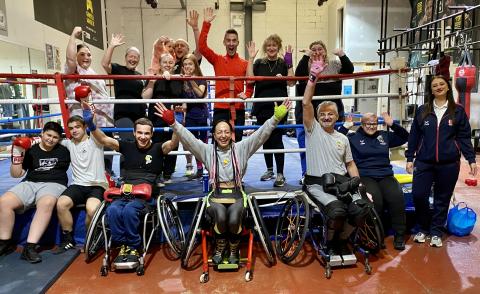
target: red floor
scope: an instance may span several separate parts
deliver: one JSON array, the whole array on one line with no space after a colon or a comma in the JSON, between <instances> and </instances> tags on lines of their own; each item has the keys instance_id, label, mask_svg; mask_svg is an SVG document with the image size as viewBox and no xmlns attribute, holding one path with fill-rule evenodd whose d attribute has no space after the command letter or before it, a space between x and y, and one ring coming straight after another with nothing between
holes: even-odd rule
<instances>
[{"instance_id":1,"label":"red floor","mask_svg":"<svg viewBox=\"0 0 480 294\"><path fill-rule=\"evenodd\" d=\"M480 244L478 240L480 229L478 224L470 236L462 238L451 236L445 239L442 248L431 248L426 244L415 244L409 239L406 250L399 252L392 248L391 237L386 240L387 248L380 253L378 257L371 260L373 271L372 275L366 275L360 262L355 267L334 269L332 278L328 281L324 277L324 269L310 247L304 249L304 255L297 257L297 265L286 265L280 262L268 269L263 251L258 248L253 281L244 282L244 269L237 272L210 272L210 281L204 285L199 283L201 267L189 272L181 269L179 262L168 260L161 248L155 248L147 258L146 274L140 278L133 273L118 273L112 272L106 277L101 277L99 273L101 257L89 264L85 263L81 254L50 289L49 293L188 293L245 293L249 292L262 293L412 293L480 293ZM480 187L467 187L463 182L467 175L466 164L463 162L461 175L456 188L456 197L458 201L466 201L475 211L480 212Z\"/></svg>"}]
</instances>

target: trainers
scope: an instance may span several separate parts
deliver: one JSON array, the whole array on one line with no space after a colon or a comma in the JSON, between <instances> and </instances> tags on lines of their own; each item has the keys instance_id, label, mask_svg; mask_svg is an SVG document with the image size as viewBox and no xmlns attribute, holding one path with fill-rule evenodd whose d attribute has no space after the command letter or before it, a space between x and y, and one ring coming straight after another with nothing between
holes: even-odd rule
<instances>
[{"instance_id":1,"label":"trainers","mask_svg":"<svg viewBox=\"0 0 480 294\"><path fill-rule=\"evenodd\" d=\"M40 255L36 250L36 244L28 243L27 243L23 249L22 253L21 254L21 259L23 259L33 264L36 263L38 263L42 261L42 259Z\"/></svg>"},{"instance_id":2,"label":"trainers","mask_svg":"<svg viewBox=\"0 0 480 294\"><path fill-rule=\"evenodd\" d=\"M164 178L163 183L166 184L170 184L172 183L171 176L164 176Z\"/></svg>"},{"instance_id":3,"label":"trainers","mask_svg":"<svg viewBox=\"0 0 480 294\"><path fill-rule=\"evenodd\" d=\"M285 184L286 179L285 178L282 173L278 173L276 177L276 179L273 185L275 187L283 187Z\"/></svg>"},{"instance_id":4,"label":"trainers","mask_svg":"<svg viewBox=\"0 0 480 294\"><path fill-rule=\"evenodd\" d=\"M226 247L226 239L221 237L217 237L216 241L215 250L214 254L212 258L212 262L215 264L219 264L222 262L223 258L223 253Z\"/></svg>"},{"instance_id":5,"label":"trainers","mask_svg":"<svg viewBox=\"0 0 480 294\"><path fill-rule=\"evenodd\" d=\"M276 176L275 175L272 170L268 170L261 176L260 180L263 181L267 181L272 179Z\"/></svg>"},{"instance_id":6,"label":"trainers","mask_svg":"<svg viewBox=\"0 0 480 294\"><path fill-rule=\"evenodd\" d=\"M403 234L395 234L394 237L393 243L394 249L399 250L401 250L400 251L405 249L405 239Z\"/></svg>"},{"instance_id":7,"label":"trainers","mask_svg":"<svg viewBox=\"0 0 480 294\"><path fill-rule=\"evenodd\" d=\"M430 246L432 247L436 247L438 248L443 246L441 237L437 236L432 236L432 237L430 241Z\"/></svg>"},{"instance_id":8,"label":"trainers","mask_svg":"<svg viewBox=\"0 0 480 294\"><path fill-rule=\"evenodd\" d=\"M125 262L130 251L130 249L129 247L125 245L121 245L120 248L119 252L116 258L115 259L114 263L116 263Z\"/></svg>"},{"instance_id":9,"label":"trainers","mask_svg":"<svg viewBox=\"0 0 480 294\"><path fill-rule=\"evenodd\" d=\"M427 235L421 232L419 232L414 236L413 240L418 243L425 243Z\"/></svg>"},{"instance_id":10,"label":"trainers","mask_svg":"<svg viewBox=\"0 0 480 294\"><path fill-rule=\"evenodd\" d=\"M11 239L7 240L0 240L0 256L7 255L13 252L14 251L16 246L15 247L11 240Z\"/></svg>"},{"instance_id":11,"label":"trainers","mask_svg":"<svg viewBox=\"0 0 480 294\"><path fill-rule=\"evenodd\" d=\"M139 260L140 255L138 250L136 249L130 249L127 245L128 251L129 249L127 256L127 262L138 262Z\"/></svg>"},{"instance_id":12,"label":"trainers","mask_svg":"<svg viewBox=\"0 0 480 294\"><path fill-rule=\"evenodd\" d=\"M229 244L229 249L230 253L229 255L228 262L231 264L238 264L239 262L239 251L238 247L240 242L240 240L236 240L234 241L230 241Z\"/></svg>"},{"instance_id":13,"label":"trainers","mask_svg":"<svg viewBox=\"0 0 480 294\"><path fill-rule=\"evenodd\" d=\"M194 174L193 165L191 164L187 164L186 167L185 176L187 176L188 177L193 175Z\"/></svg>"},{"instance_id":14,"label":"trainers","mask_svg":"<svg viewBox=\"0 0 480 294\"><path fill-rule=\"evenodd\" d=\"M53 253L57 255L63 253L70 249L73 249L75 246L74 237L73 239L72 232L62 232L61 238L61 242L57 250Z\"/></svg>"}]
</instances>

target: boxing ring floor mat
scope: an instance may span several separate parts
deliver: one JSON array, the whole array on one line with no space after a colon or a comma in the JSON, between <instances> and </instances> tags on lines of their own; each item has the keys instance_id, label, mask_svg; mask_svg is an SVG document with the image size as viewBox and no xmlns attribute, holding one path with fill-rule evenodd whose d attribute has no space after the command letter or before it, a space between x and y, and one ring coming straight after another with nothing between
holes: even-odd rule
<instances>
[{"instance_id":1,"label":"boxing ring floor mat","mask_svg":"<svg viewBox=\"0 0 480 294\"><path fill-rule=\"evenodd\" d=\"M5 256L0 256L0 294L6 294L45 293L62 274L81 252L78 248L74 250L69 250L62 254L58 255L54 255L51 250L45 250L39 253L43 259L41 263L35 264L31 264L24 260L20 259L20 250Z\"/></svg>"}]
</instances>

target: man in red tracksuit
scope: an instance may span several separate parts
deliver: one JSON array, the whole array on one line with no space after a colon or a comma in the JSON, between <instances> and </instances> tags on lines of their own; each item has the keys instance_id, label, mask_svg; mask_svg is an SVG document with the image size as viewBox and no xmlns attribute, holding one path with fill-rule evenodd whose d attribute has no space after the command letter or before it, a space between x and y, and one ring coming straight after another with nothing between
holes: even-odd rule
<instances>
[{"instance_id":1,"label":"man in red tracksuit","mask_svg":"<svg viewBox=\"0 0 480 294\"><path fill-rule=\"evenodd\" d=\"M204 12L204 20L199 39L199 52L213 65L216 76L246 76L246 71L248 63L246 60L239 57L237 51L239 43L237 30L230 29L225 32L223 43L226 49L226 55L219 55L209 48L207 42L208 33L215 16L213 8L207 8ZM244 103L215 103L214 108L214 113L213 118L214 122L220 120L233 120L236 126L245 125L245 112ZM229 86L230 81L216 81L215 88L215 98L239 98L245 99L251 97L253 90L250 86L244 92L244 86L245 82L241 80L236 80L234 86L234 93L233 97L230 95ZM242 130L235 130L235 141L240 141L242 137Z\"/></svg>"}]
</instances>

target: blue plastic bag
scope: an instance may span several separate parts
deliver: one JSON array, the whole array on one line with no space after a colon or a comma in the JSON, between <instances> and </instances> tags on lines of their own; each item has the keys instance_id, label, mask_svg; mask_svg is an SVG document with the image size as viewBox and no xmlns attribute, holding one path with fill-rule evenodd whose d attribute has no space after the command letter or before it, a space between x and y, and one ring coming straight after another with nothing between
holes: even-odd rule
<instances>
[{"instance_id":1,"label":"blue plastic bag","mask_svg":"<svg viewBox=\"0 0 480 294\"><path fill-rule=\"evenodd\" d=\"M465 202L460 202L452 207L448 212L447 227L449 232L454 235L459 236L464 236L469 235L472 231L476 222L476 213L470 208L469 208ZM460 207L463 203L464 207Z\"/></svg>"}]
</instances>

